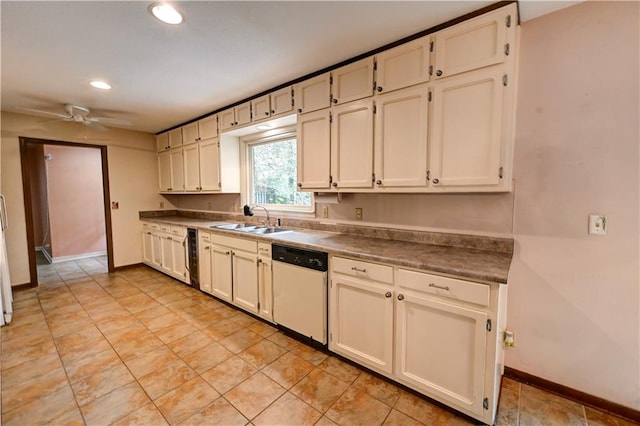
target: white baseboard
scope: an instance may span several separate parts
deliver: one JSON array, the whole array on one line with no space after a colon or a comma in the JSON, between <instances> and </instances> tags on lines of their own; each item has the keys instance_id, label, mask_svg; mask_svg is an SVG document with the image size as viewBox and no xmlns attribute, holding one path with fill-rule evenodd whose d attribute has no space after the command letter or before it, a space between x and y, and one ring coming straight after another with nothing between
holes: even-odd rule
<instances>
[{"instance_id":1,"label":"white baseboard","mask_svg":"<svg viewBox=\"0 0 640 426\"><path fill-rule=\"evenodd\" d=\"M47 250L46 247L42 246L40 247L36 247L36 251L38 251L42 253L50 264L53 263L53 259Z\"/></svg>"},{"instance_id":2,"label":"white baseboard","mask_svg":"<svg viewBox=\"0 0 640 426\"><path fill-rule=\"evenodd\" d=\"M75 255L56 257L51 258L50 263L57 263L85 259L95 257L103 256L107 255L107 252L103 251L99 252L87 253L79 255ZM46 251L43 252L46 253ZM44 255L47 256L47 254Z\"/></svg>"}]
</instances>

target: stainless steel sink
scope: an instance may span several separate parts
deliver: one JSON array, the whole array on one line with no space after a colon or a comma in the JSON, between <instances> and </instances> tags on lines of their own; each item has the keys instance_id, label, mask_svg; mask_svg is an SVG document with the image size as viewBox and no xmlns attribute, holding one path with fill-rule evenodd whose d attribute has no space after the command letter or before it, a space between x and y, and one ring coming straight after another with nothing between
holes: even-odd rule
<instances>
[{"instance_id":1,"label":"stainless steel sink","mask_svg":"<svg viewBox=\"0 0 640 426\"><path fill-rule=\"evenodd\" d=\"M257 228L250 231L250 232L258 234L269 234L287 232L291 232L292 230L284 228L268 227L259 227Z\"/></svg>"},{"instance_id":2,"label":"stainless steel sink","mask_svg":"<svg viewBox=\"0 0 640 426\"><path fill-rule=\"evenodd\" d=\"M275 227L267 227L241 223L236 223L234 224L230 224L214 225L210 227L213 228L229 230L251 233L260 234L269 234L287 232L291 232L290 229Z\"/></svg>"}]
</instances>

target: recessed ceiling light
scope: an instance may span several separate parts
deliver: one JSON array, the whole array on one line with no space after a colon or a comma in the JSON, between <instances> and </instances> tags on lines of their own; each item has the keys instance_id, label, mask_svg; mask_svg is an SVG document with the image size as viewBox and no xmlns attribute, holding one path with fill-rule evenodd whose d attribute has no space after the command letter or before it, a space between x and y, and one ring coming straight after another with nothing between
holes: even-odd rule
<instances>
[{"instance_id":1,"label":"recessed ceiling light","mask_svg":"<svg viewBox=\"0 0 640 426\"><path fill-rule=\"evenodd\" d=\"M109 90L113 87L111 85L104 81L100 80L93 80L89 82L90 85L95 88L105 90Z\"/></svg>"},{"instance_id":2,"label":"recessed ceiling light","mask_svg":"<svg viewBox=\"0 0 640 426\"><path fill-rule=\"evenodd\" d=\"M183 21L183 17L173 6L166 4L156 3L152 3L149 7L149 11L152 13L154 17L165 23L174 25L179 24Z\"/></svg>"}]
</instances>

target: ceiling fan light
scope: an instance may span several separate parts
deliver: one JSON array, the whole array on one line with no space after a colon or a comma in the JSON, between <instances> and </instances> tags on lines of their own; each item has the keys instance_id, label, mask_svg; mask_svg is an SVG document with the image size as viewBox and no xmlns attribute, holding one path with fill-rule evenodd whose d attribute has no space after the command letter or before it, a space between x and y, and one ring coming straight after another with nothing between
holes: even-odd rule
<instances>
[{"instance_id":1,"label":"ceiling fan light","mask_svg":"<svg viewBox=\"0 0 640 426\"><path fill-rule=\"evenodd\" d=\"M113 87L111 85L104 81L100 80L93 80L88 83L92 86L92 87L103 90L109 90Z\"/></svg>"},{"instance_id":2,"label":"ceiling fan light","mask_svg":"<svg viewBox=\"0 0 640 426\"><path fill-rule=\"evenodd\" d=\"M183 20L182 16L173 6L166 4L156 3L152 3L149 7L150 12L159 20L163 22L168 24L175 25L180 24Z\"/></svg>"}]
</instances>

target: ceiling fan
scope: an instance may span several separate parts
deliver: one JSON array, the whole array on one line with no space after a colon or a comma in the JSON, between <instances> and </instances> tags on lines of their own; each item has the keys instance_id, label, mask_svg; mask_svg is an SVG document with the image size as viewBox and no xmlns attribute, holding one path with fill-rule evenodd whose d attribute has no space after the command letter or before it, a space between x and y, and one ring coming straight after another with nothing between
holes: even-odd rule
<instances>
[{"instance_id":1,"label":"ceiling fan","mask_svg":"<svg viewBox=\"0 0 640 426\"><path fill-rule=\"evenodd\" d=\"M103 117L89 117L90 109L84 106L72 104L64 104L64 111L67 113L59 113L27 108L18 108L18 109L45 116L51 116L58 120L65 121L70 121L77 122L100 131L109 131L105 125L128 126L132 124L130 121L126 120Z\"/></svg>"}]
</instances>

